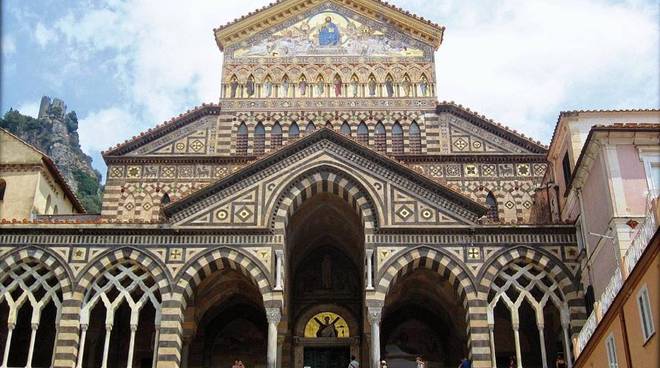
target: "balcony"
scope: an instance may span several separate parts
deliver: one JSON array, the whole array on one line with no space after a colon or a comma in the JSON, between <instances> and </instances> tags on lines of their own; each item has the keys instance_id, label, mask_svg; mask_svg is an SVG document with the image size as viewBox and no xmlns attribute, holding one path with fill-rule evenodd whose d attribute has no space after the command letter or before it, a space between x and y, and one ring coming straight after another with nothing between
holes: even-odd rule
<instances>
[{"instance_id":1,"label":"balcony","mask_svg":"<svg viewBox=\"0 0 660 368\"><path fill-rule=\"evenodd\" d=\"M645 217L642 223L636 227L630 246L622 258L622 262L618 262L619 266L610 280L608 285L598 301L594 302L594 308L578 335L574 340L574 355L576 360L584 348L588 343L618 294L627 278L633 271L642 255L651 241L658 228L658 203L660 198L654 193L647 202L647 208Z\"/></svg>"}]
</instances>

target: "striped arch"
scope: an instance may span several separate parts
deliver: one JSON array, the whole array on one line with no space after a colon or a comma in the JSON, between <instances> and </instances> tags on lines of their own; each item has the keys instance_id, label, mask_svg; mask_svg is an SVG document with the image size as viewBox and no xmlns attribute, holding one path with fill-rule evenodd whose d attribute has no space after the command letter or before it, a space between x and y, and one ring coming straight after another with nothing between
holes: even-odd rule
<instances>
[{"instance_id":1,"label":"striped arch","mask_svg":"<svg viewBox=\"0 0 660 368\"><path fill-rule=\"evenodd\" d=\"M475 281L463 266L461 261L454 256L442 250L425 246L421 246L404 252L387 262L377 284L376 289L378 295L385 299L389 291L397 282L408 274L419 268L425 268L437 273L449 281L453 288L457 297L459 297L465 311L465 320L467 328L467 347L472 360L479 363L488 361L488 355L482 351L488 342L488 334L482 331L481 325L486 319L486 315L481 311L484 303L477 299Z\"/></svg>"},{"instance_id":2,"label":"striped arch","mask_svg":"<svg viewBox=\"0 0 660 368\"><path fill-rule=\"evenodd\" d=\"M17 249L4 255L0 258L0 275L5 273L18 264L31 260L39 262L47 266L50 270L54 272L57 279L59 280L63 295L73 291L73 278L70 271L66 266L66 262L61 259L58 255L54 254L47 250L32 246L22 248Z\"/></svg>"},{"instance_id":3,"label":"striped arch","mask_svg":"<svg viewBox=\"0 0 660 368\"><path fill-rule=\"evenodd\" d=\"M270 296L272 290L270 281L265 270L260 266L258 261L254 260L251 256L245 254L235 249L226 248L212 250L202 254L187 263L183 268L185 270L182 275L177 278L174 292L182 297L181 304L182 309L185 309L192 298L196 289L203 280L214 272L224 269L230 269L238 271L245 275L259 290L266 304Z\"/></svg>"},{"instance_id":4,"label":"striped arch","mask_svg":"<svg viewBox=\"0 0 660 368\"><path fill-rule=\"evenodd\" d=\"M328 166L320 166L312 169L298 176L287 185L278 197L272 213L271 226L274 232L278 234L284 233L288 220L295 211L301 206L304 201L318 193L331 193L339 196L351 206L362 220L365 234L372 234L378 227L374 202L363 185L339 169Z\"/></svg>"},{"instance_id":5,"label":"striped arch","mask_svg":"<svg viewBox=\"0 0 660 368\"><path fill-rule=\"evenodd\" d=\"M82 270L77 281L76 291L83 295L93 282L105 272L121 261L128 260L132 261L140 265L144 269L149 272L157 284L161 295L165 295L170 293L170 278L164 266L152 256L145 251L129 247L117 249L108 251L97 256L86 268Z\"/></svg>"},{"instance_id":6,"label":"striped arch","mask_svg":"<svg viewBox=\"0 0 660 368\"><path fill-rule=\"evenodd\" d=\"M478 279L480 280L479 291L487 295L490 291L493 283L500 271L507 267L511 263L522 259L537 266L548 274L559 286L560 291L569 309L569 315L571 327L571 334L578 334L586 316L586 310L582 293L574 276L568 268L564 265L554 256L542 250L533 248L526 246L519 246L512 249L507 249L492 256L490 260L486 261Z\"/></svg>"},{"instance_id":7,"label":"striped arch","mask_svg":"<svg viewBox=\"0 0 660 368\"><path fill-rule=\"evenodd\" d=\"M382 273L376 287L377 293L385 297L394 284L401 278L406 275L419 268L425 268L436 272L448 280L461 300L467 311L469 300L472 300L476 291L474 281L467 271L461 266L461 262L455 259L455 257L442 250L423 246L416 248L411 249L389 261L384 265Z\"/></svg>"}]
</instances>

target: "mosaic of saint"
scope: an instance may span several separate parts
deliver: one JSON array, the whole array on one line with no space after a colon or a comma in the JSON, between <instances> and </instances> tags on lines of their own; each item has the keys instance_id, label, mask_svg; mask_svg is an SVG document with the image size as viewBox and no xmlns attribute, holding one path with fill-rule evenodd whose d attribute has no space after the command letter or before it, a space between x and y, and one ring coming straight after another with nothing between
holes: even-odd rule
<instances>
[{"instance_id":1,"label":"mosaic of saint","mask_svg":"<svg viewBox=\"0 0 660 368\"><path fill-rule=\"evenodd\" d=\"M317 314L309 320L305 326L304 336L308 338L346 338L350 336L349 328L343 317L331 312L323 312Z\"/></svg>"},{"instance_id":2,"label":"mosaic of saint","mask_svg":"<svg viewBox=\"0 0 660 368\"><path fill-rule=\"evenodd\" d=\"M386 28L378 29L333 11L323 11L307 18L286 28L273 33L264 40L250 46L237 49L234 53L234 58L249 57L271 57L316 56L323 55L334 56L340 55L351 56L390 57L424 57L424 51L410 46L408 43L389 34Z\"/></svg>"}]
</instances>

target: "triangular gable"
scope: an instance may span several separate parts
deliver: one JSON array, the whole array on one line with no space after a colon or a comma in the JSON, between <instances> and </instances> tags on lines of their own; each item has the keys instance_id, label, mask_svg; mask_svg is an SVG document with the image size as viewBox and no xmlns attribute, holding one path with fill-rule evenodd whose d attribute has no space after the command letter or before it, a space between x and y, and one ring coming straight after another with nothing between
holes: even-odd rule
<instances>
[{"instance_id":1,"label":"triangular gable","mask_svg":"<svg viewBox=\"0 0 660 368\"><path fill-rule=\"evenodd\" d=\"M212 134L221 110L218 104L203 104L165 122L103 152L103 157L120 156L131 154L152 154L156 155L187 154L200 155L208 153L215 143Z\"/></svg>"},{"instance_id":2,"label":"triangular gable","mask_svg":"<svg viewBox=\"0 0 660 368\"><path fill-rule=\"evenodd\" d=\"M383 228L425 228L468 225L474 224L485 213L486 208L466 197L422 175L399 163L331 130L322 129L265 157L210 186L165 208L165 212L175 226L192 227L219 227L253 229L268 229L273 214L276 210L277 200L284 189L300 174L318 167L332 167L350 178L354 178L364 188L368 188L368 194L375 204L379 226Z\"/></svg>"},{"instance_id":3,"label":"triangular gable","mask_svg":"<svg viewBox=\"0 0 660 368\"><path fill-rule=\"evenodd\" d=\"M436 112L439 116L440 122L441 136L446 138L446 148L443 153L453 154L545 154L548 150L541 143L503 126L484 116L452 103L442 102L437 105Z\"/></svg>"},{"instance_id":4,"label":"triangular gable","mask_svg":"<svg viewBox=\"0 0 660 368\"><path fill-rule=\"evenodd\" d=\"M316 0L312 1L306 0L284 0L269 5L214 30L218 47L222 51L231 46L245 41L256 34L268 31L291 19L301 19L302 15L313 9L321 7L340 7L350 11L362 17L377 21L383 25L387 24L388 28L397 29L402 33L437 49L442 42L444 28L425 19L380 0L326 0L322 1Z\"/></svg>"}]
</instances>

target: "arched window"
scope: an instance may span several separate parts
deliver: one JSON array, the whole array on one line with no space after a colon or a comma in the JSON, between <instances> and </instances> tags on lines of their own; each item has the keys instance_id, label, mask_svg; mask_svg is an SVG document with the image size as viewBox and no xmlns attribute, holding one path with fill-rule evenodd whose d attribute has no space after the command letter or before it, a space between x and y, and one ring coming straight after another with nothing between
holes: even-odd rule
<instances>
[{"instance_id":1,"label":"arched window","mask_svg":"<svg viewBox=\"0 0 660 368\"><path fill-rule=\"evenodd\" d=\"M413 121L409 129L409 142L410 152L414 154L421 154L421 134L420 129L416 122Z\"/></svg>"},{"instance_id":2,"label":"arched window","mask_svg":"<svg viewBox=\"0 0 660 368\"><path fill-rule=\"evenodd\" d=\"M375 141L376 149L378 152L385 153L386 151L386 133L384 125L379 121L376 126L375 129Z\"/></svg>"},{"instance_id":3,"label":"arched window","mask_svg":"<svg viewBox=\"0 0 660 368\"><path fill-rule=\"evenodd\" d=\"M171 201L170 197L168 193L164 193L161 199L161 205L164 206L168 205Z\"/></svg>"},{"instance_id":4,"label":"arched window","mask_svg":"<svg viewBox=\"0 0 660 368\"><path fill-rule=\"evenodd\" d=\"M499 218L498 213L498 206L497 201L495 197L492 192L489 192L486 198L486 202L488 209L487 216L489 220L497 222Z\"/></svg>"},{"instance_id":5,"label":"arched window","mask_svg":"<svg viewBox=\"0 0 660 368\"><path fill-rule=\"evenodd\" d=\"M246 155L247 153L248 139L248 131L247 127L244 123L240 123L242 124L238 127L238 131L236 143L236 151L237 155Z\"/></svg>"},{"instance_id":6,"label":"arched window","mask_svg":"<svg viewBox=\"0 0 660 368\"><path fill-rule=\"evenodd\" d=\"M131 366L125 362L142 361L154 362L154 341L158 341L158 328L161 318L161 298L158 283L145 268L131 260L125 260L109 268L93 282L85 294L80 314L81 333L78 357L78 366L91 367L110 367ZM136 349L137 346L146 348Z\"/></svg>"},{"instance_id":7,"label":"arched window","mask_svg":"<svg viewBox=\"0 0 660 368\"><path fill-rule=\"evenodd\" d=\"M404 148L403 131L401 125L396 121L392 128L392 151L394 155L398 155L403 154Z\"/></svg>"},{"instance_id":8,"label":"arched window","mask_svg":"<svg viewBox=\"0 0 660 368\"><path fill-rule=\"evenodd\" d=\"M255 128L254 137L254 154L257 155L261 155L264 153L265 147L265 130L263 125L260 121L256 126Z\"/></svg>"},{"instance_id":9,"label":"arched window","mask_svg":"<svg viewBox=\"0 0 660 368\"><path fill-rule=\"evenodd\" d=\"M293 122L290 127L289 130L289 138L291 139L295 139L299 138L300 134L300 131L297 123L295 122Z\"/></svg>"},{"instance_id":10,"label":"arched window","mask_svg":"<svg viewBox=\"0 0 660 368\"><path fill-rule=\"evenodd\" d=\"M351 137L351 129L348 123L346 122L344 122L341 127L340 129L340 133L343 135Z\"/></svg>"},{"instance_id":11,"label":"arched window","mask_svg":"<svg viewBox=\"0 0 660 368\"><path fill-rule=\"evenodd\" d=\"M306 127L305 132L305 136L309 135L315 131L316 129L316 127L314 123L310 121Z\"/></svg>"},{"instance_id":12,"label":"arched window","mask_svg":"<svg viewBox=\"0 0 660 368\"><path fill-rule=\"evenodd\" d=\"M2 353L6 359L1 366L16 367L20 366L41 367L51 366L56 337L55 330L62 308L63 297L60 282L57 277L57 272L53 267L30 259L15 264L3 272L0 284L0 313L3 325L0 340L4 340ZM29 351L34 352L29 363L25 364ZM12 326L8 332L8 325Z\"/></svg>"},{"instance_id":13,"label":"arched window","mask_svg":"<svg viewBox=\"0 0 660 368\"><path fill-rule=\"evenodd\" d=\"M358 142L367 145L369 144L369 134L367 126L364 122L361 122L358 127L357 132L357 138Z\"/></svg>"},{"instance_id":14,"label":"arched window","mask_svg":"<svg viewBox=\"0 0 660 368\"><path fill-rule=\"evenodd\" d=\"M1 202L4 198L6 187L6 182L4 179L0 179L0 200Z\"/></svg>"},{"instance_id":15,"label":"arched window","mask_svg":"<svg viewBox=\"0 0 660 368\"><path fill-rule=\"evenodd\" d=\"M276 148L281 146L282 144L282 129L279 123L277 121L273 126L271 130L271 148Z\"/></svg>"}]
</instances>

